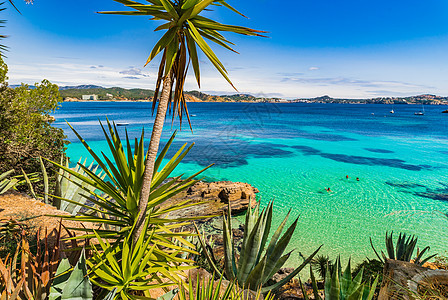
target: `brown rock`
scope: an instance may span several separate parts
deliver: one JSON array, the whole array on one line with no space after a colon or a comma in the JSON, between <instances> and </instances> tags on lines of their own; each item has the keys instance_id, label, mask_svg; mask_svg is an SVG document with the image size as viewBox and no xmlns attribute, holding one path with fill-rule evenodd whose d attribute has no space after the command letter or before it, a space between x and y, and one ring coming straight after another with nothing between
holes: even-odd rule
<instances>
[{"instance_id":1,"label":"brown rock","mask_svg":"<svg viewBox=\"0 0 448 300\"><path fill-rule=\"evenodd\" d=\"M399 261L387 259L384 267L383 280L378 298L379 300L406 299L415 299L414 294L410 291L415 290L416 291L420 281L430 281L434 274L437 272L438 279L445 278L443 282L448 282L448 271L440 270L432 270L409 262Z\"/></svg>"},{"instance_id":2,"label":"brown rock","mask_svg":"<svg viewBox=\"0 0 448 300\"><path fill-rule=\"evenodd\" d=\"M164 207L170 206L188 200L194 203L205 202L200 204L173 212L170 216L171 218L204 216L208 217L219 216L225 211L227 211L228 202L230 203L232 214L237 214L246 211L250 204L253 208L256 204L256 198L255 194L259 192L257 189L246 183L225 181L220 182L213 182L209 183L203 182L198 182L187 190L175 196L163 204Z\"/></svg>"},{"instance_id":3,"label":"brown rock","mask_svg":"<svg viewBox=\"0 0 448 300\"><path fill-rule=\"evenodd\" d=\"M272 283L277 283L284 279L285 278L296 269L292 268L282 268L270 279L274 282Z\"/></svg>"}]
</instances>

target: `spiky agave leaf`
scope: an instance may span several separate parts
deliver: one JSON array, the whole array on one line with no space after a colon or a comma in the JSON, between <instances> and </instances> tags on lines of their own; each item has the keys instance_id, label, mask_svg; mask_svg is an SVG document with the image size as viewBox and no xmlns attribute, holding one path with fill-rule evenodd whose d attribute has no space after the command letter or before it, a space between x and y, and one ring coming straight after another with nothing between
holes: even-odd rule
<instances>
[{"instance_id":1,"label":"spiky agave leaf","mask_svg":"<svg viewBox=\"0 0 448 300\"><path fill-rule=\"evenodd\" d=\"M284 279L270 286L265 286L269 279L282 267L289 257L291 253L283 254L293 234L297 224L297 218L281 237L281 234L286 223L289 213L271 238L271 241L266 249L267 238L270 232L273 204L272 202L268 204L267 208L260 213L258 205L253 211L250 205L246 217L245 227L240 257L236 265L234 250L233 236L230 225L231 213L230 204L227 216L223 215L224 253L224 274L226 278L231 280L236 279L239 286L245 288L249 288L253 290L260 289L262 293L266 293L270 291L279 289L288 282L295 276L307 265L320 249L320 247L313 253L298 267ZM221 275L221 272L214 262L212 253L204 251L208 262L213 269L217 274ZM197 228L196 229L203 249L206 249L206 245Z\"/></svg>"}]
</instances>

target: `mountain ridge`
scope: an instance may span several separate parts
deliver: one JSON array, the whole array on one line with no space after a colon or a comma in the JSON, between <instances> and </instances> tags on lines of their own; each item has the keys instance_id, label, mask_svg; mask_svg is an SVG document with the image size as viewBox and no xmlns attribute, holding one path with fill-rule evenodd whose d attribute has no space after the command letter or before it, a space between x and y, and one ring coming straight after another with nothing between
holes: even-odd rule
<instances>
[{"instance_id":1,"label":"mountain ridge","mask_svg":"<svg viewBox=\"0 0 448 300\"><path fill-rule=\"evenodd\" d=\"M352 99L348 98L333 98L327 95L311 98L297 98L292 100L288 100L280 98L268 97L258 97L245 93L222 95L213 95L204 93L199 91L194 90L185 92L187 101L192 102L276 102L289 103L293 102L316 103L345 103L368 104L444 104L448 105L448 97L426 94L404 97L384 97ZM76 86L63 86L59 88L61 95L65 101L75 101L82 99L82 95L90 95L94 94L98 96L98 100L121 100L125 101L146 100L151 100L154 95L154 90L137 88L127 89L119 87L114 87L108 88L100 86L87 84Z\"/></svg>"}]
</instances>

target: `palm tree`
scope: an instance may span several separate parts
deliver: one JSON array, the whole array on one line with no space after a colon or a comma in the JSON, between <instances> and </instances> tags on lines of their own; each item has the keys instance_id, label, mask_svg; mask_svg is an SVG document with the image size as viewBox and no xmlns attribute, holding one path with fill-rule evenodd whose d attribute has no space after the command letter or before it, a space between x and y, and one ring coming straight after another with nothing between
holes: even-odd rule
<instances>
[{"instance_id":1,"label":"palm tree","mask_svg":"<svg viewBox=\"0 0 448 300\"><path fill-rule=\"evenodd\" d=\"M166 31L152 50L145 66L153 60L161 52L162 58L159 68L152 108L153 114L158 100L158 104L145 165L144 183L140 194L139 207L140 214L137 224L137 229L134 236L134 240L138 240L143 228L143 222L150 193L150 184L154 170L154 164L158 150L164 122L168 107L174 118L178 116L181 123L183 115L186 115L191 130L191 125L183 88L189 65L192 65L197 82L200 89L200 71L198 55L198 48L229 83L234 87L228 76L227 71L207 43L205 39L236 53L230 46L235 45L225 38L220 32L231 32L244 35L259 36L265 32L244 27L223 24L200 15L205 11L210 10L211 6L216 7L223 7L244 16L226 2L228 0L145 0L150 4L144 4L129 0L114 0L134 10L122 11L100 12L104 14L137 15L145 15L152 16L152 20L161 20L166 22L156 28L155 31Z\"/></svg>"}]
</instances>

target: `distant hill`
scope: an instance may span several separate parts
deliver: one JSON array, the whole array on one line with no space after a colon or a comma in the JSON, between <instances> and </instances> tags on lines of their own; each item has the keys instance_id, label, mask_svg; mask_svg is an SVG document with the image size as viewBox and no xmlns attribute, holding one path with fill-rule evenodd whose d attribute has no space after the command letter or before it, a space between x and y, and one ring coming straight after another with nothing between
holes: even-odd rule
<instances>
[{"instance_id":1,"label":"distant hill","mask_svg":"<svg viewBox=\"0 0 448 300\"><path fill-rule=\"evenodd\" d=\"M65 86L59 87L60 92L62 90L80 89L104 89L103 87L95 85L81 85L77 86Z\"/></svg>"},{"instance_id":2,"label":"distant hill","mask_svg":"<svg viewBox=\"0 0 448 300\"><path fill-rule=\"evenodd\" d=\"M219 96L215 95L211 95L197 91L189 91L185 93L192 96L193 96L201 100L201 101L212 102L254 102L260 99L248 94L221 95Z\"/></svg>"},{"instance_id":3,"label":"distant hill","mask_svg":"<svg viewBox=\"0 0 448 300\"><path fill-rule=\"evenodd\" d=\"M17 85L9 85L10 88L15 88L23 86L20 84L15 84ZM37 88L33 85L29 85L28 88L30 89L34 89Z\"/></svg>"},{"instance_id":4,"label":"distant hill","mask_svg":"<svg viewBox=\"0 0 448 300\"><path fill-rule=\"evenodd\" d=\"M65 99L70 98L82 99L82 95L91 95L93 94L98 95L98 100L139 100L152 99L154 92L153 90L141 89L127 89L116 87L108 88L92 85L81 85L79 86L68 86L60 87L61 96ZM255 101L258 99L252 95L244 94L226 95L220 96L207 94L197 91L187 91L186 93L187 101L196 102L243 102L241 101L250 102Z\"/></svg>"},{"instance_id":5,"label":"distant hill","mask_svg":"<svg viewBox=\"0 0 448 300\"><path fill-rule=\"evenodd\" d=\"M374 104L426 104L431 105L444 104L448 104L448 97L427 94L415 96L403 97L382 97L363 99L333 98L327 95L314 98L300 98L292 100L287 100L279 98L261 98L248 94L219 95L212 95L197 91L189 91L185 92L187 101L194 102L281 102L279 103L292 102L321 103L351 103ZM70 86L60 87L61 96L65 99L70 98L82 99L82 95L90 95L94 94L98 95L98 100L152 100L155 91L146 89L126 89L118 87L106 88L94 85L81 85L79 86Z\"/></svg>"},{"instance_id":6,"label":"distant hill","mask_svg":"<svg viewBox=\"0 0 448 300\"><path fill-rule=\"evenodd\" d=\"M141 100L148 99L152 98L154 94L154 90L140 89L127 89L116 87L109 88L105 88L100 86L86 85L71 87L66 87L60 88L60 93L63 98L73 98L82 99L82 95L89 95L93 94L98 95L99 100Z\"/></svg>"}]
</instances>

